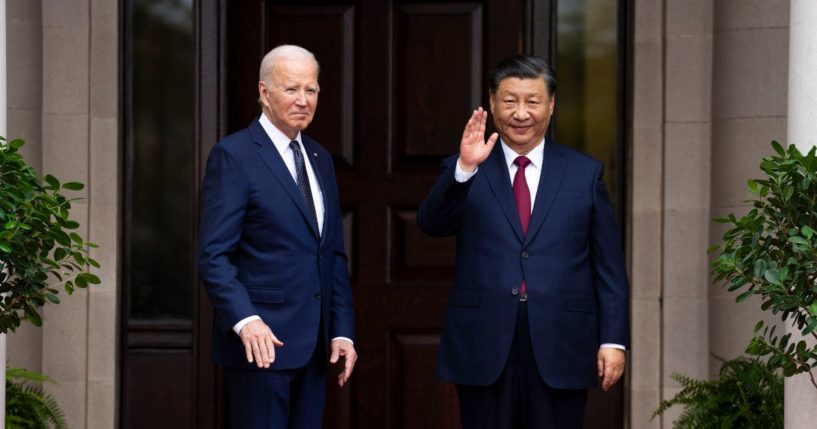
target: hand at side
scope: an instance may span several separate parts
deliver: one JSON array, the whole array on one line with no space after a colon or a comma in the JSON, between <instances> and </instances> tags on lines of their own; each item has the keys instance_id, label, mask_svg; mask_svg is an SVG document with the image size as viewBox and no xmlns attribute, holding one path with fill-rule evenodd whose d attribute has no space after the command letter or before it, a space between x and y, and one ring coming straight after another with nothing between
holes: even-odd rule
<instances>
[{"instance_id":1,"label":"hand at side","mask_svg":"<svg viewBox=\"0 0 817 429\"><path fill-rule=\"evenodd\" d=\"M602 388L606 391L618 381L623 373L625 364L625 352L620 349L609 347L600 347L597 357L598 374L602 379Z\"/></svg>"},{"instance_id":2,"label":"hand at side","mask_svg":"<svg viewBox=\"0 0 817 429\"><path fill-rule=\"evenodd\" d=\"M242 327L239 335L245 348L247 361L251 363L254 361L259 368L268 368L275 361L275 347L280 347L284 345L281 341L279 341L268 326L262 320L253 320Z\"/></svg>"},{"instance_id":3,"label":"hand at side","mask_svg":"<svg viewBox=\"0 0 817 429\"><path fill-rule=\"evenodd\" d=\"M344 370L338 375L338 386L344 386L351 376L353 370L358 356L352 343L342 339L336 339L331 342L331 352L330 363L334 364L338 362L341 355L344 359Z\"/></svg>"}]
</instances>

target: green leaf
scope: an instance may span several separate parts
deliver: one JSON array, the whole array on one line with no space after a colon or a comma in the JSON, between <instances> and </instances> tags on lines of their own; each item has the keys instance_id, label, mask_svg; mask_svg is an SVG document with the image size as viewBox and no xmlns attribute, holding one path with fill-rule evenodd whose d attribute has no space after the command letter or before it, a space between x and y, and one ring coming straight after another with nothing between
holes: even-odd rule
<instances>
[{"instance_id":1,"label":"green leaf","mask_svg":"<svg viewBox=\"0 0 817 429\"><path fill-rule=\"evenodd\" d=\"M781 145L780 143L775 140L774 139L771 143L771 144L774 150L781 156L785 156L785 151Z\"/></svg>"},{"instance_id":2,"label":"green leaf","mask_svg":"<svg viewBox=\"0 0 817 429\"><path fill-rule=\"evenodd\" d=\"M64 184L63 183L62 188L65 189L73 191L78 191L84 189L85 185L83 183L79 182L68 182Z\"/></svg>"},{"instance_id":3,"label":"green leaf","mask_svg":"<svg viewBox=\"0 0 817 429\"><path fill-rule=\"evenodd\" d=\"M814 234L815 232L814 230L807 225L804 225L800 230L802 235L806 237L806 238L810 240Z\"/></svg>"},{"instance_id":4,"label":"green leaf","mask_svg":"<svg viewBox=\"0 0 817 429\"><path fill-rule=\"evenodd\" d=\"M12 248L6 243L0 243L0 251L5 252L3 253L11 254L12 252Z\"/></svg>"},{"instance_id":5,"label":"green leaf","mask_svg":"<svg viewBox=\"0 0 817 429\"><path fill-rule=\"evenodd\" d=\"M736 299L736 302L741 302L745 300L754 293L754 290L750 289L746 291L745 291L739 295Z\"/></svg>"},{"instance_id":6,"label":"green leaf","mask_svg":"<svg viewBox=\"0 0 817 429\"><path fill-rule=\"evenodd\" d=\"M747 182L749 189L753 194L757 194L759 192L758 190L758 186L756 181L752 179L749 179Z\"/></svg>"},{"instance_id":7,"label":"green leaf","mask_svg":"<svg viewBox=\"0 0 817 429\"><path fill-rule=\"evenodd\" d=\"M805 239L799 236L792 236L794 237L789 237L788 241L793 244L798 244L808 246L809 242Z\"/></svg>"},{"instance_id":8,"label":"green leaf","mask_svg":"<svg viewBox=\"0 0 817 429\"><path fill-rule=\"evenodd\" d=\"M814 300L808 308L808 310L812 315L817 316L817 300Z\"/></svg>"},{"instance_id":9,"label":"green leaf","mask_svg":"<svg viewBox=\"0 0 817 429\"><path fill-rule=\"evenodd\" d=\"M49 293L45 295L47 299L54 304L58 304L60 303L60 299L59 298L56 294L50 293Z\"/></svg>"},{"instance_id":10,"label":"green leaf","mask_svg":"<svg viewBox=\"0 0 817 429\"><path fill-rule=\"evenodd\" d=\"M15 151L19 150L25 143L25 141L21 139L15 139L8 143L11 148Z\"/></svg>"},{"instance_id":11,"label":"green leaf","mask_svg":"<svg viewBox=\"0 0 817 429\"><path fill-rule=\"evenodd\" d=\"M764 322L765 321L761 320L757 322L754 328L754 332L756 333L764 326Z\"/></svg>"},{"instance_id":12,"label":"green leaf","mask_svg":"<svg viewBox=\"0 0 817 429\"><path fill-rule=\"evenodd\" d=\"M83 280L89 284L93 284L96 285L101 283L101 281L99 277L93 274L89 273L83 273L78 275L78 278L82 278Z\"/></svg>"},{"instance_id":13,"label":"green leaf","mask_svg":"<svg viewBox=\"0 0 817 429\"><path fill-rule=\"evenodd\" d=\"M55 177L49 174L47 175L46 175L44 179L50 189L56 190L60 188L60 184L59 180Z\"/></svg>"},{"instance_id":14,"label":"green leaf","mask_svg":"<svg viewBox=\"0 0 817 429\"><path fill-rule=\"evenodd\" d=\"M766 270L766 264L765 260L761 259L759 259L755 261L754 266L754 277L757 278L763 278L764 274Z\"/></svg>"},{"instance_id":15,"label":"green leaf","mask_svg":"<svg viewBox=\"0 0 817 429\"><path fill-rule=\"evenodd\" d=\"M774 285L781 285L779 277L779 271L776 269L767 269L764 273L764 278L770 283Z\"/></svg>"}]
</instances>

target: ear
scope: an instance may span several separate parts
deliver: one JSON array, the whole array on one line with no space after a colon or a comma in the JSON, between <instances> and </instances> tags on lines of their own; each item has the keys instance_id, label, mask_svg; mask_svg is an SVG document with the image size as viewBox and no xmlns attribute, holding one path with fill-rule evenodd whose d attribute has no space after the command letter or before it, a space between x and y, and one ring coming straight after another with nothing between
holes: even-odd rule
<instances>
[{"instance_id":1,"label":"ear","mask_svg":"<svg viewBox=\"0 0 817 429\"><path fill-rule=\"evenodd\" d=\"M555 103L555 99L556 95L555 93L549 96L548 106L549 114L551 115L553 114Z\"/></svg>"},{"instance_id":2,"label":"ear","mask_svg":"<svg viewBox=\"0 0 817 429\"><path fill-rule=\"evenodd\" d=\"M258 84L258 90L259 94L258 99L261 104L269 109L268 89L267 85L265 81L261 80Z\"/></svg>"},{"instance_id":3,"label":"ear","mask_svg":"<svg viewBox=\"0 0 817 429\"><path fill-rule=\"evenodd\" d=\"M493 92L489 90L489 106L491 114L494 115L495 103L494 98L494 94Z\"/></svg>"}]
</instances>

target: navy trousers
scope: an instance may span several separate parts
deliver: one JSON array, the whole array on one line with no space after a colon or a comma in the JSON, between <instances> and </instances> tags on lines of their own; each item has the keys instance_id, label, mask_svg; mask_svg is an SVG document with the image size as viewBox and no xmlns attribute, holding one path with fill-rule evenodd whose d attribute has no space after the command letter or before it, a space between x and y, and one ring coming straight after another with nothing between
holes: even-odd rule
<instances>
[{"instance_id":1,"label":"navy trousers","mask_svg":"<svg viewBox=\"0 0 817 429\"><path fill-rule=\"evenodd\" d=\"M230 420L232 429L321 429L326 392L326 370L327 360L326 347L320 338L315 351L305 367L292 370L248 370L229 368L225 371L230 407Z\"/></svg>"},{"instance_id":2,"label":"navy trousers","mask_svg":"<svg viewBox=\"0 0 817 429\"><path fill-rule=\"evenodd\" d=\"M540 375L533 354L526 301L520 303L513 341L506 365L497 381L488 386L457 385L463 429L582 429L587 393L586 389L576 390L554 389L545 384Z\"/></svg>"}]
</instances>

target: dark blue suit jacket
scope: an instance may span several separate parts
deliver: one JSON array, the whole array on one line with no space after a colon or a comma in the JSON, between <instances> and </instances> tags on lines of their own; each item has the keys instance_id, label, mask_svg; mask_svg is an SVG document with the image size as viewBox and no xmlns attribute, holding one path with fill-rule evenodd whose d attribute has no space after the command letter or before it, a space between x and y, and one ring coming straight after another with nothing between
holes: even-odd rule
<instances>
[{"instance_id":1,"label":"dark blue suit jacket","mask_svg":"<svg viewBox=\"0 0 817 429\"><path fill-rule=\"evenodd\" d=\"M331 156L321 145L302 134L305 156L311 163L323 194L325 212L322 236L306 219L307 208L293 178L276 149L257 119L245 129L224 138L212 150L208 159L202 190L202 206L198 258L199 271L214 310L213 360L217 363L236 368L258 368L247 362L244 348L232 327L241 320L253 314L259 315L285 345L277 349L272 369L291 369L305 366L317 344L319 321L324 322L324 342L339 336L354 339L354 311L343 241L338 192Z\"/></svg>"},{"instance_id":2,"label":"dark blue suit jacket","mask_svg":"<svg viewBox=\"0 0 817 429\"><path fill-rule=\"evenodd\" d=\"M514 332L519 301L518 290L524 277L527 286L530 327L535 358L542 378L550 387L578 389L598 386L597 353L601 343L615 343L628 346L628 285L620 242L612 208L603 180L603 163L581 153L548 141L545 146L542 172L527 235L522 233L504 153L499 142L471 180L460 184L454 177L457 155L443 161L443 172L420 208L417 220L421 229L432 236L457 235L456 273L448 304L440 347L438 376L444 380L467 385L489 385L498 378L506 362Z\"/></svg>"}]
</instances>

